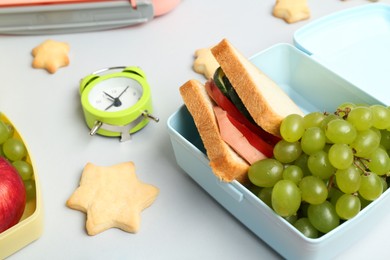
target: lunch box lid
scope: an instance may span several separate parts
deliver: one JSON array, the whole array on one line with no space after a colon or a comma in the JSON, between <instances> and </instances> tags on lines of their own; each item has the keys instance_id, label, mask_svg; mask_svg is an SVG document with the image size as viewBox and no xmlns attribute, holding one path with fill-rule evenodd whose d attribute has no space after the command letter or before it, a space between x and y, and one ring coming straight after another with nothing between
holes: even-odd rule
<instances>
[{"instance_id":1,"label":"lunch box lid","mask_svg":"<svg viewBox=\"0 0 390 260\"><path fill-rule=\"evenodd\" d=\"M296 31L293 38L295 47L308 54L314 59L367 93L387 105L390 105L390 95L387 94L390 88L390 5L381 3L370 3L365 5L337 12L309 23Z\"/></svg>"}]
</instances>

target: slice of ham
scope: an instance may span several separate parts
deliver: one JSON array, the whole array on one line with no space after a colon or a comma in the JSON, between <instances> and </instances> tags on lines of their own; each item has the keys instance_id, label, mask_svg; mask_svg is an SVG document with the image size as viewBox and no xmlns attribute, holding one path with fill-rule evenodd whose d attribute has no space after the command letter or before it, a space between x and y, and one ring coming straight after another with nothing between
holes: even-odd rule
<instances>
[{"instance_id":1,"label":"slice of ham","mask_svg":"<svg viewBox=\"0 0 390 260\"><path fill-rule=\"evenodd\" d=\"M222 92L217 86L215 82L210 79L205 84L206 91L219 107L226 111L226 112L238 122L242 124L252 132L259 138L263 140L262 143L267 142L269 145L262 144L263 150L258 147L254 146L259 150L265 154L267 154L265 151L270 149L273 150L273 148L280 140L280 138L272 135L264 130L256 124L247 119L237 108ZM248 136L246 137L253 146L253 144Z\"/></svg>"},{"instance_id":2,"label":"slice of ham","mask_svg":"<svg viewBox=\"0 0 390 260\"><path fill-rule=\"evenodd\" d=\"M256 161L261 160L267 158L266 156L250 144L243 134L231 123L227 116L227 112L218 106L214 106L214 110L220 131L222 139L230 146L243 158L251 164L255 163Z\"/></svg>"}]
</instances>

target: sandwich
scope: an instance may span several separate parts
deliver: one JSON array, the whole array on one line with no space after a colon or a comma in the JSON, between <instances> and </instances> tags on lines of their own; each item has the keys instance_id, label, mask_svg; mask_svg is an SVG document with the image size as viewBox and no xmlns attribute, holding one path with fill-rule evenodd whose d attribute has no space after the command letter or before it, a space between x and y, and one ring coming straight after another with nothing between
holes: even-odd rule
<instances>
[{"instance_id":1,"label":"sandwich","mask_svg":"<svg viewBox=\"0 0 390 260\"><path fill-rule=\"evenodd\" d=\"M180 87L180 93L185 104L194 121L207 153L213 173L222 180L228 182L236 180L244 184L247 180L247 173L250 165L257 161L273 156L273 148L280 139L280 124L286 116L293 113L303 115L302 111L276 83L260 70L243 55L225 38L210 50L219 64L219 67L212 78L208 80L204 84L197 80L189 80Z\"/></svg>"}]
</instances>

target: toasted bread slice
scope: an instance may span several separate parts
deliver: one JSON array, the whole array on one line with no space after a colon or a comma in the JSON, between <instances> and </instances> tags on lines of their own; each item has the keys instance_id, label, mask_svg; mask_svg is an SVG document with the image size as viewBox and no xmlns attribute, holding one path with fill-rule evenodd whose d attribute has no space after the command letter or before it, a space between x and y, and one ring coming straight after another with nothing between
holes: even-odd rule
<instances>
[{"instance_id":1,"label":"toasted bread slice","mask_svg":"<svg viewBox=\"0 0 390 260\"><path fill-rule=\"evenodd\" d=\"M243 183L247 181L247 172L249 168L249 164L243 159L227 144L223 141L219 131L218 124L215 117L213 109L214 103L209 97L203 84L196 80L190 80L180 87L180 92L186 106L193 118L207 153L207 155L210 161L210 166L215 175L219 177L221 180L229 182L233 180L236 180Z\"/></svg>"},{"instance_id":2,"label":"toasted bread slice","mask_svg":"<svg viewBox=\"0 0 390 260\"><path fill-rule=\"evenodd\" d=\"M294 113L304 115L301 110L279 86L245 57L227 40L223 39L222 41L211 49L214 56L245 106L257 124L266 131L276 136L280 136L279 128L282 120L288 115Z\"/></svg>"}]
</instances>

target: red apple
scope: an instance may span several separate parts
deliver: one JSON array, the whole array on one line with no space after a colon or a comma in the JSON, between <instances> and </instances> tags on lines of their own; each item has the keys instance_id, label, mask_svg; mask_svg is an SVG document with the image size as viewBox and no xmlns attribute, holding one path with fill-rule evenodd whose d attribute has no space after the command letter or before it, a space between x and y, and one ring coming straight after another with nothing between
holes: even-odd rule
<instances>
[{"instance_id":1,"label":"red apple","mask_svg":"<svg viewBox=\"0 0 390 260\"><path fill-rule=\"evenodd\" d=\"M4 158L0 156L0 233L1 233L19 222L23 214L26 202L26 193L23 181L15 168Z\"/></svg>"}]
</instances>

